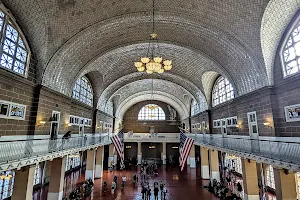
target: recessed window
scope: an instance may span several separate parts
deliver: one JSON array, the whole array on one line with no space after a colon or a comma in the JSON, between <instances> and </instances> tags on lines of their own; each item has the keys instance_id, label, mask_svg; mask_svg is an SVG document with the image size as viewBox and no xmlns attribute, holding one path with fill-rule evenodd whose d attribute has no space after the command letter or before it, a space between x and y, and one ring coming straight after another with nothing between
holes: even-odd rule
<instances>
[{"instance_id":1,"label":"recessed window","mask_svg":"<svg viewBox=\"0 0 300 200\"><path fill-rule=\"evenodd\" d=\"M213 106L215 106L225 102L229 100L234 98L234 91L232 85L227 78L221 76L217 79L213 88L213 95L212 93L213 99Z\"/></svg>"},{"instance_id":2,"label":"recessed window","mask_svg":"<svg viewBox=\"0 0 300 200\"><path fill-rule=\"evenodd\" d=\"M191 116L195 115L199 113L200 113L199 105L194 99L192 102Z\"/></svg>"},{"instance_id":3,"label":"recessed window","mask_svg":"<svg viewBox=\"0 0 300 200\"><path fill-rule=\"evenodd\" d=\"M41 182L41 168L39 164L37 165L36 165L34 177L34 185L40 184Z\"/></svg>"},{"instance_id":4,"label":"recessed window","mask_svg":"<svg viewBox=\"0 0 300 200\"><path fill-rule=\"evenodd\" d=\"M153 104L149 104L145 106L139 111L138 118L138 120L165 120L165 114L162 108L157 105Z\"/></svg>"},{"instance_id":5,"label":"recessed window","mask_svg":"<svg viewBox=\"0 0 300 200\"><path fill-rule=\"evenodd\" d=\"M84 76L82 77L76 81L75 85L73 89L73 98L78 100L88 105L92 106L93 100L93 93L91 85L88 79Z\"/></svg>"},{"instance_id":6,"label":"recessed window","mask_svg":"<svg viewBox=\"0 0 300 200\"><path fill-rule=\"evenodd\" d=\"M15 172L13 171L2 171L4 172L0 172L0 176L4 175L6 177L2 179L0 179L0 200L2 200L7 199L7 198L12 196L14 183L15 176Z\"/></svg>"},{"instance_id":7,"label":"recessed window","mask_svg":"<svg viewBox=\"0 0 300 200\"><path fill-rule=\"evenodd\" d=\"M25 75L27 66L29 61L29 52L25 41L23 35L17 26L14 22L10 17L10 16L5 13L4 10L0 10L0 39L1 43L0 54L0 64L1 68L3 68L21 75Z\"/></svg>"},{"instance_id":8,"label":"recessed window","mask_svg":"<svg viewBox=\"0 0 300 200\"><path fill-rule=\"evenodd\" d=\"M299 72L300 64L300 18L298 18L298 19L292 27L287 38L287 39L283 44L282 50L281 53L281 59L283 67L283 71L284 77L287 76L294 74L298 72Z\"/></svg>"}]
</instances>

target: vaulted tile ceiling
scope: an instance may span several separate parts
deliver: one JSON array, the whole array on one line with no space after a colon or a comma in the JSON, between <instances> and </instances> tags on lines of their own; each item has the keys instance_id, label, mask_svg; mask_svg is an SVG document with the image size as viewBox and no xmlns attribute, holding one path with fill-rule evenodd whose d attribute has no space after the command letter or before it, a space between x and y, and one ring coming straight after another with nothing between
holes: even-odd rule
<instances>
[{"instance_id":1,"label":"vaulted tile ceiling","mask_svg":"<svg viewBox=\"0 0 300 200\"><path fill-rule=\"evenodd\" d=\"M218 75L226 76L232 83L238 96L268 85L272 83L272 65L279 40L287 23L299 7L299 0L198 0L155 0L155 24L160 43L160 51L162 56L173 60L173 69L161 75L154 75L156 92L161 92L177 97L182 104L187 105L177 94L181 91L199 103L207 101L210 106L210 92L214 81ZM92 81L96 98L95 104L104 111L108 101L114 101L116 96L119 96L118 105L134 94L132 90L126 88L137 85L143 85L146 93L149 89L148 85L150 77L146 73L137 72L133 64L140 57L146 54L149 35L152 31L151 23L152 17L152 0L3 0L3 2L12 12L26 36L38 65L37 70L38 82L61 93L71 96L74 83L79 76L86 75ZM138 88L138 92L143 92L143 88Z\"/></svg>"}]
</instances>

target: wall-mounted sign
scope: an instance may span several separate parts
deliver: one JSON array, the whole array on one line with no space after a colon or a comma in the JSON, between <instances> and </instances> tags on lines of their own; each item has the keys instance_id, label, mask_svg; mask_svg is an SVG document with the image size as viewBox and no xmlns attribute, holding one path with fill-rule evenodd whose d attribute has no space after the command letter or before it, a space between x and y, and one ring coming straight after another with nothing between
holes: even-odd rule
<instances>
[{"instance_id":1,"label":"wall-mounted sign","mask_svg":"<svg viewBox=\"0 0 300 200\"><path fill-rule=\"evenodd\" d=\"M297 105L292 105L284 107L285 112L286 122L289 122L300 121L300 104L295 104Z\"/></svg>"},{"instance_id":2,"label":"wall-mounted sign","mask_svg":"<svg viewBox=\"0 0 300 200\"><path fill-rule=\"evenodd\" d=\"M9 113L9 117L16 119L25 119L26 107L25 105L15 104L16 103L11 103L10 111Z\"/></svg>"},{"instance_id":3,"label":"wall-mounted sign","mask_svg":"<svg viewBox=\"0 0 300 200\"><path fill-rule=\"evenodd\" d=\"M0 118L16 119L19 120L25 120L26 110L26 105L19 104L2 100L0 100Z\"/></svg>"}]
</instances>

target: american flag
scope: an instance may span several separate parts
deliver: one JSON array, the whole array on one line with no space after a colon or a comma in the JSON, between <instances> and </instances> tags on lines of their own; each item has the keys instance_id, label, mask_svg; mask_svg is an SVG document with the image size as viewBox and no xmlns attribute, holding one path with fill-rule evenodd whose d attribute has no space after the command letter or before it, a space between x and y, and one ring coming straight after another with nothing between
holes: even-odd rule
<instances>
[{"instance_id":1,"label":"american flag","mask_svg":"<svg viewBox=\"0 0 300 200\"><path fill-rule=\"evenodd\" d=\"M181 129L180 132L180 145L179 149L180 153L180 161L181 171L183 171L186 164L187 159L189 155L190 151L193 146L194 142L194 140L190 138L189 139Z\"/></svg>"},{"instance_id":2,"label":"american flag","mask_svg":"<svg viewBox=\"0 0 300 200\"><path fill-rule=\"evenodd\" d=\"M124 164L124 141L123 143L124 135L124 131L125 130L121 129L118 134L117 134L111 138L117 152L119 157L120 157L121 161L121 166L125 165Z\"/></svg>"}]
</instances>

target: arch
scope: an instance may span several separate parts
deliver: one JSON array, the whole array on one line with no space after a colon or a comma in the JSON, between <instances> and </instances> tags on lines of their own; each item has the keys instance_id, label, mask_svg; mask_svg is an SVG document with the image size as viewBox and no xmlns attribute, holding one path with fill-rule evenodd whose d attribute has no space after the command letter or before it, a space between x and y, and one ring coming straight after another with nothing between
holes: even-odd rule
<instances>
[{"instance_id":1,"label":"arch","mask_svg":"<svg viewBox=\"0 0 300 200\"><path fill-rule=\"evenodd\" d=\"M166 115L163 109L159 106L155 104L148 104L144 106L140 109L140 110L138 114L138 120L152 120L166 120Z\"/></svg>"},{"instance_id":2,"label":"arch","mask_svg":"<svg viewBox=\"0 0 300 200\"><path fill-rule=\"evenodd\" d=\"M163 54L172 57L171 52L177 52L184 53L191 59L183 60L183 65L179 63L181 71L175 73L188 78L187 72L196 74L194 78L189 77L191 81L200 88L202 83L196 77L201 77L203 71L198 68L207 66L207 70L212 68L216 71L229 77L228 73L232 76L242 94L246 93L265 86L267 82L265 69L263 65L262 57L248 45L242 42L236 35L221 29L217 26L210 26L210 29L200 23L194 18L187 18L170 13L160 12L157 15L157 22L158 26L162 27L162 36L160 41L164 41ZM65 92L70 85L70 81L80 74L86 74L92 67L96 67L105 74L101 68L105 68L108 77L115 75L114 71L122 72L119 77L134 71L132 61L138 57L140 52L149 45L145 41L145 35L140 33L145 33L148 29L149 17L144 14L138 13L132 13L115 17L96 23L80 32L63 45L50 60L45 73L43 84L59 92ZM183 35L187 35L194 40L192 41L184 39ZM211 62L205 64L199 61L205 59ZM171 34L164 34L175 29L176 26L176 30ZM116 80L118 77L108 78L106 80ZM59 72L53 78L53 71ZM115 64L119 59L122 65ZM87 56L80 56L84 51ZM209 45L215 48L205 48ZM109 55L109 52L113 52L113 56ZM194 57L196 62L191 63ZM115 70L115 66L118 66L118 70ZM125 54L127 51L131 56ZM133 29L127 27L137 27ZM178 60L186 56L181 56ZM173 51L177 45L176 51ZM125 34L123 30L127 30ZM95 45L90 46L91 43Z\"/></svg>"},{"instance_id":3,"label":"arch","mask_svg":"<svg viewBox=\"0 0 300 200\"><path fill-rule=\"evenodd\" d=\"M0 47L1 51L0 52L0 67L16 74L26 77L28 76L28 72L31 53L27 42L23 33L13 17L10 12L6 9L2 3L0 3L0 42L1 40Z\"/></svg>"},{"instance_id":4,"label":"arch","mask_svg":"<svg viewBox=\"0 0 300 200\"><path fill-rule=\"evenodd\" d=\"M220 76L220 77L216 79L212 92L212 106L216 106L220 104L230 100L234 98L235 96L233 87L231 83L226 77L222 76Z\"/></svg>"},{"instance_id":5,"label":"arch","mask_svg":"<svg viewBox=\"0 0 300 200\"><path fill-rule=\"evenodd\" d=\"M145 91L143 92L137 93L131 96L126 99L125 98L116 109L116 112L115 117L121 120L123 119L123 117L127 110L135 104L140 102L145 101L150 99L164 102L170 105L176 110L179 115L180 119L183 119L188 118L189 114L188 110L183 103L174 96L171 95L163 92L154 91L152 94L152 91Z\"/></svg>"},{"instance_id":6,"label":"arch","mask_svg":"<svg viewBox=\"0 0 300 200\"><path fill-rule=\"evenodd\" d=\"M298 10L300 6L300 1L296 0L271 0L268 4L263 15L261 26L261 41L262 53L263 53L266 70L269 84L274 84L273 70L274 72L274 62L277 50L282 37L285 30L290 21Z\"/></svg>"},{"instance_id":7,"label":"arch","mask_svg":"<svg viewBox=\"0 0 300 200\"><path fill-rule=\"evenodd\" d=\"M82 76L81 78L77 79L73 88L72 98L73 96L73 98L82 102L90 106L94 105L93 104L93 91L92 86L90 82L86 76Z\"/></svg>"}]
</instances>

